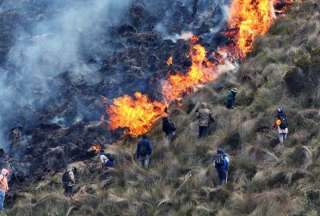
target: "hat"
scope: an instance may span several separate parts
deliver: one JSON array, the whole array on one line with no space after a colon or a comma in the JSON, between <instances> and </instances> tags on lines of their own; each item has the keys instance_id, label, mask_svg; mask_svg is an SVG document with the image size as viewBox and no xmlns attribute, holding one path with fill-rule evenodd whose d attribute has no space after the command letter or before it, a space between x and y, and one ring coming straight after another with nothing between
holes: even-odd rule
<instances>
[{"instance_id":1,"label":"hat","mask_svg":"<svg viewBox=\"0 0 320 216\"><path fill-rule=\"evenodd\" d=\"M9 174L9 170L4 168L1 170L1 175L6 176Z\"/></svg>"},{"instance_id":2,"label":"hat","mask_svg":"<svg viewBox=\"0 0 320 216\"><path fill-rule=\"evenodd\" d=\"M202 102L200 105L201 108L207 108L207 103L206 102Z\"/></svg>"},{"instance_id":3,"label":"hat","mask_svg":"<svg viewBox=\"0 0 320 216\"><path fill-rule=\"evenodd\" d=\"M238 91L238 89L236 88L232 88L231 91L237 93Z\"/></svg>"}]
</instances>

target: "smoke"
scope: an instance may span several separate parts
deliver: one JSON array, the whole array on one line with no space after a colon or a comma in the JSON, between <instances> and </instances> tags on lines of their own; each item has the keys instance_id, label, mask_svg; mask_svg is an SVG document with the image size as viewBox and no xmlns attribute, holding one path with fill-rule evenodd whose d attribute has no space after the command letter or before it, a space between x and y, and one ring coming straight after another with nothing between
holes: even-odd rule
<instances>
[{"instance_id":1,"label":"smoke","mask_svg":"<svg viewBox=\"0 0 320 216\"><path fill-rule=\"evenodd\" d=\"M101 61L101 56L107 56L109 51L105 45L108 37L109 29L113 26L118 25L130 4L131 0L76 0L72 1L56 0L38 0L16 1L8 0L1 3L1 12L8 12L13 11L19 15L19 23L14 23L15 30L11 33L13 44L6 56L6 60L0 69L0 98L1 102L0 117L0 145L6 148L8 129L19 124L27 123L37 115L37 110L54 98L60 97L59 93L62 84L56 78L63 73L69 72L71 79L79 79L89 85L99 82L101 78L97 71L100 67ZM90 64L87 60L88 56L93 60Z\"/></svg>"}]
</instances>

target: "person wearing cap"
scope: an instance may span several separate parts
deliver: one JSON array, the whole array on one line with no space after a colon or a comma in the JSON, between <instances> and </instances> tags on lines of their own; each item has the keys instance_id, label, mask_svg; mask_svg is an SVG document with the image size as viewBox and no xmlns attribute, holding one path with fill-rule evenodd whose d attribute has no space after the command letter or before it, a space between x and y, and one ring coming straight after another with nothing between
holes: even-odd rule
<instances>
[{"instance_id":1,"label":"person wearing cap","mask_svg":"<svg viewBox=\"0 0 320 216\"><path fill-rule=\"evenodd\" d=\"M142 167L147 168L148 168L150 163L152 152L152 145L150 141L146 135L143 135L139 142L138 141L136 152L136 157L138 161L140 161Z\"/></svg>"},{"instance_id":2,"label":"person wearing cap","mask_svg":"<svg viewBox=\"0 0 320 216\"><path fill-rule=\"evenodd\" d=\"M287 138L288 134L288 120L283 108L281 106L277 108L277 112L275 120L274 127L275 128L277 129L279 142L282 144Z\"/></svg>"},{"instance_id":3,"label":"person wearing cap","mask_svg":"<svg viewBox=\"0 0 320 216\"><path fill-rule=\"evenodd\" d=\"M197 115L199 128L198 133L198 138L202 138L207 136L209 132L209 127L211 122L214 122L214 118L212 114L210 109L208 108L207 104L203 102L204 103L201 103L196 115Z\"/></svg>"},{"instance_id":4,"label":"person wearing cap","mask_svg":"<svg viewBox=\"0 0 320 216\"><path fill-rule=\"evenodd\" d=\"M222 185L226 183L227 183L228 177L228 172L230 159L228 155L224 152L224 150L219 148L217 151L217 153L214 158L214 165L218 175L219 179L219 184Z\"/></svg>"},{"instance_id":5,"label":"person wearing cap","mask_svg":"<svg viewBox=\"0 0 320 216\"><path fill-rule=\"evenodd\" d=\"M75 174L76 168L72 167L71 167L66 170L62 177L62 181L64 189L64 192L65 196L71 196L73 192L73 188L76 182L75 178Z\"/></svg>"},{"instance_id":6,"label":"person wearing cap","mask_svg":"<svg viewBox=\"0 0 320 216\"><path fill-rule=\"evenodd\" d=\"M227 96L226 103L226 107L229 109L233 109L235 105L236 97L238 90L235 88L234 88L230 90Z\"/></svg>"},{"instance_id":7,"label":"person wearing cap","mask_svg":"<svg viewBox=\"0 0 320 216\"><path fill-rule=\"evenodd\" d=\"M9 189L8 184L8 178L7 180L9 173L10 172L6 169L2 169L1 171L0 178L0 210L1 212L4 208L4 206L5 196Z\"/></svg>"},{"instance_id":8,"label":"person wearing cap","mask_svg":"<svg viewBox=\"0 0 320 216\"><path fill-rule=\"evenodd\" d=\"M108 167L106 168L113 167L114 163L114 159L111 154L105 153L106 152L102 149L101 151L100 149L100 153L99 158L102 165L102 167Z\"/></svg>"}]
</instances>

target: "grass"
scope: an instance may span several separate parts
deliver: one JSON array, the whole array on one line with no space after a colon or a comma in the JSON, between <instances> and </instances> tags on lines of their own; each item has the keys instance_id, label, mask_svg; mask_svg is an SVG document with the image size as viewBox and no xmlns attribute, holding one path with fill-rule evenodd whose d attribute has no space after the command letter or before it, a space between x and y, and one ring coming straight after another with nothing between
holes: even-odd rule
<instances>
[{"instance_id":1,"label":"grass","mask_svg":"<svg viewBox=\"0 0 320 216\"><path fill-rule=\"evenodd\" d=\"M78 163L79 168L78 191L72 200L65 197L60 183L61 173L46 176L45 180L34 184L17 194L13 207L8 211L8 215L22 216L53 215L160 215L216 215L220 216L243 215L257 216L292 215L319 215L319 199L320 155L319 140L320 136L319 125L319 74L320 16L318 11L319 5L316 0L305 0L303 4L299 3L292 6L288 15L276 22L266 36L258 40L254 52L242 63L238 72L221 76L217 81L222 87L217 89L215 85L209 85L170 108L171 117L178 127L177 138L166 146L160 123L149 133L155 147L150 170L141 169L133 159L137 139L127 138L114 145L111 150L117 157L117 168L106 171L97 167L98 161L87 161ZM217 120L208 137L201 140L197 140L197 123L194 110L201 101L206 101L210 106ZM226 148L231 157L229 183L222 187L217 187L217 176L212 164L212 156L218 147ZM289 117L289 137L283 146L278 144L276 133L272 128L275 108L283 104ZM312 87L301 90L298 96L292 93L284 79L293 67L301 68ZM237 98L237 107L233 110L227 110L223 105L225 95L230 87L237 87L240 91Z\"/></svg>"}]
</instances>

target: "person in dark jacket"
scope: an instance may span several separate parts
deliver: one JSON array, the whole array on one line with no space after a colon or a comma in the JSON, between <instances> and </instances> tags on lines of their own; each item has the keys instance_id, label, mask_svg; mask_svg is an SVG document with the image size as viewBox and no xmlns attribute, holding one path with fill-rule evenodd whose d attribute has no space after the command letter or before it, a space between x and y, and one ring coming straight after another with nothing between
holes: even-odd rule
<instances>
[{"instance_id":1,"label":"person in dark jacket","mask_svg":"<svg viewBox=\"0 0 320 216\"><path fill-rule=\"evenodd\" d=\"M210 109L208 107L206 103L201 103L200 107L197 111L198 124L199 124L198 138L202 138L207 136L209 132L210 123L215 121L215 120Z\"/></svg>"},{"instance_id":2,"label":"person in dark jacket","mask_svg":"<svg viewBox=\"0 0 320 216\"><path fill-rule=\"evenodd\" d=\"M288 133L288 120L283 108L282 107L278 107L277 110L276 119L274 125L278 132L278 136L280 143L282 143L287 139Z\"/></svg>"},{"instance_id":3,"label":"person in dark jacket","mask_svg":"<svg viewBox=\"0 0 320 216\"><path fill-rule=\"evenodd\" d=\"M147 136L145 134L140 141L139 141L137 146L136 153L137 160L139 160L142 166L142 167L147 168L149 167L152 151L152 146Z\"/></svg>"},{"instance_id":4,"label":"person in dark jacket","mask_svg":"<svg viewBox=\"0 0 320 216\"><path fill-rule=\"evenodd\" d=\"M162 120L162 129L169 141L171 141L175 138L176 134L176 127L174 123L167 117L164 117Z\"/></svg>"},{"instance_id":5,"label":"person in dark jacket","mask_svg":"<svg viewBox=\"0 0 320 216\"><path fill-rule=\"evenodd\" d=\"M235 88L234 88L230 90L227 96L226 103L226 107L229 109L233 109L235 105L236 97L238 90Z\"/></svg>"},{"instance_id":6,"label":"person in dark jacket","mask_svg":"<svg viewBox=\"0 0 320 216\"><path fill-rule=\"evenodd\" d=\"M229 162L230 162L229 156L221 149L219 149L218 148L217 153L214 158L214 162L215 168L218 174L219 180L220 185L227 183L228 177Z\"/></svg>"}]
</instances>

